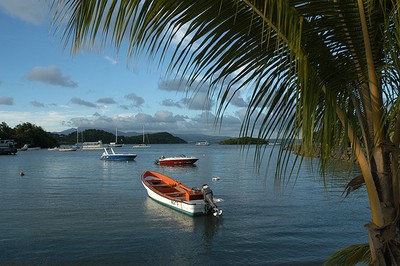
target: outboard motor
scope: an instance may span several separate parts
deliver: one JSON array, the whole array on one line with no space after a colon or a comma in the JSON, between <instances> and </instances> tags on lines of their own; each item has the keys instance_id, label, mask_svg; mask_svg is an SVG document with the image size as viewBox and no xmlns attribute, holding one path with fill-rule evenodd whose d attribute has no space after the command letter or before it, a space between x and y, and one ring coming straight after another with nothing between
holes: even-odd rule
<instances>
[{"instance_id":1,"label":"outboard motor","mask_svg":"<svg viewBox=\"0 0 400 266\"><path fill-rule=\"evenodd\" d=\"M213 215L215 216L219 216L222 214L222 210L218 209L213 200L213 193L212 191L207 184L204 184L201 189L203 193L204 201L205 201L207 206L207 210L212 209Z\"/></svg>"}]
</instances>

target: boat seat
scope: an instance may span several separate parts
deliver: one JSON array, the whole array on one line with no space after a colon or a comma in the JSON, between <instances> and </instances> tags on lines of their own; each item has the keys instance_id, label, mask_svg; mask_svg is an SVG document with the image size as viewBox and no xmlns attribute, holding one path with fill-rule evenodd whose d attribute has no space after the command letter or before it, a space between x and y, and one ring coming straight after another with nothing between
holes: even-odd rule
<instances>
[{"instance_id":1,"label":"boat seat","mask_svg":"<svg viewBox=\"0 0 400 266\"><path fill-rule=\"evenodd\" d=\"M175 196L182 196L186 194L187 193L182 192L178 192L174 191L176 192L171 192L165 193L166 195Z\"/></svg>"},{"instance_id":2,"label":"boat seat","mask_svg":"<svg viewBox=\"0 0 400 266\"><path fill-rule=\"evenodd\" d=\"M161 180L153 179L149 179L151 180L145 180L150 183L155 184L161 183Z\"/></svg>"},{"instance_id":3,"label":"boat seat","mask_svg":"<svg viewBox=\"0 0 400 266\"><path fill-rule=\"evenodd\" d=\"M178 186L175 186L175 189L180 191L182 193L186 194L186 190L185 190L182 188Z\"/></svg>"},{"instance_id":4,"label":"boat seat","mask_svg":"<svg viewBox=\"0 0 400 266\"><path fill-rule=\"evenodd\" d=\"M170 187L168 184L162 183L155 183L151 185L154 187L163 187L167 188Z\"/></svg>"}]
</instances>

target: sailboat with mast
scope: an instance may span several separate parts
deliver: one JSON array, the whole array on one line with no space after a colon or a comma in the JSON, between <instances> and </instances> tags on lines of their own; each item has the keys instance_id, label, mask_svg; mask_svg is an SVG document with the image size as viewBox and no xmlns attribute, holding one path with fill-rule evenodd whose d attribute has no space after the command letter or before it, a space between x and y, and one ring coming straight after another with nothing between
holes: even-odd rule
<instances>
[{"instance_id":1,"label":"sailboat with mast","mask_svg":"<svg viewBox=\"0 0 400 266\"><path fill-rule=\"evenodd\" d=\"M57 149L57 150L61 152L65 152L76 151L78 150L79 136L79 132L77 127L76 132L77 133L76 140L76 144L71 146L72 145L62 146Z\"/></svg>"},{"instance_id":2,"label":"sailboat with mast","mask_svg":"<svg viewBox=\"0 0 400 266\"><path fill-rule=\"evenodd\" d=\"M118 136L117 127L116 129L115 138L115 142L109 142L111 143L107 146L110 147L121 147L124 145L122 144L118 144Z\"/></svg>"},{"instance_id":3,"label":"sailboat with mast","mask_svg":"<svg viewBox=\"0 0 400 266\"><path fill-rule=\"evenodd\" d=\"M143 134L142 143L140 144L133 145L132 149L133 148L149 148L150 146L151 145L147 145L145 142L145 138L144 127L143 125Z\"/></svg>"}]
</instances>

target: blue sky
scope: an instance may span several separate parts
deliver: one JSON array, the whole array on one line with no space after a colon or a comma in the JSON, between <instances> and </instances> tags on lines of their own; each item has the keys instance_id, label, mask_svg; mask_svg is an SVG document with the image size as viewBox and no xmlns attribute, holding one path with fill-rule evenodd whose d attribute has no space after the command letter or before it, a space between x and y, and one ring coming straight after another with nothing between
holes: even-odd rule
<instances>
[{"instance_id":1,"label":"blue sky","mask_svg":"<svg viewBox=\"0 0 400 266\"><path fill-rule=\"evenodd\" d=\"M64 48L60 35L56 35L51 27L48 3L42 0L0 0L0 122L6 122L11 128L26 121L33 123L51 132L80 127L105 128L141 132L144 125L146 132L199 133L211 135L220 135L237 136L239 131L246 104L246 95L236 95L225 114L222 124L216 127L214 123L216 104L214 100L207 100L205 87L195 96L185 93L178 83L167 79L162 67L143 58L139 60L135 58L127 59L122 50L118 56L113 47L99 48L83 51L72 57L69 47Z\"/></svg>"}]
</instances>

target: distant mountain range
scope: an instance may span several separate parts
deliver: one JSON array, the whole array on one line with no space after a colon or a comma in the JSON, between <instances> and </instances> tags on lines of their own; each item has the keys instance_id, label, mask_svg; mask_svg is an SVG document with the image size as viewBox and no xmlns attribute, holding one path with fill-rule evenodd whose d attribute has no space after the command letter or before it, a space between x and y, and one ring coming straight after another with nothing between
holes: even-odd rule
<instances>
[{"instance_id":1,"label":"distant mountain range","mask_svg":"<svg viewBox=\"0 0 400 266\"><path fill-rule=\"evenodd\" d=\"M232 138L231 136L213 136L202 134L178 134L170 133L169 131L169 133L186 141L189 143L194 143L201 140L206 140L210 143L217 143L220 141ZM128 136L126 137L142 135L144 133L140 132L126 132L118 130L117 129L118 136ZM99 128L91 128L79 127L78 130L80 132L91 129L96 129L105 131L110 133L115 134L115 129ZM76 132L76 128L72 128L59 132L51 132L53 133L63 135L68 135L74 132ZM156 133L158 132L148 132L148 134Z\"/></svg>"}]
</instances>

